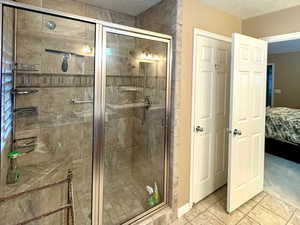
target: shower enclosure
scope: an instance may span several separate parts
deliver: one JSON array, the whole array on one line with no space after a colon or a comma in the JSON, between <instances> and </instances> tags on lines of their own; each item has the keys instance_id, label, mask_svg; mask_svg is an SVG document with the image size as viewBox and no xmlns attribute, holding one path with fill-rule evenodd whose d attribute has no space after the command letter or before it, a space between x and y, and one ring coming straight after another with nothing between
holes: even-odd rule
<instances>
[{"instance_id":1,"label":"shower enclosure","mask_svg":"<svg viewBox=\"0 0 300 225\"><path fill-rule=\"evenodd\" d=\"M0 222L7 225L23 224L38 225L72 225L113 225L130 224L168 205L168 161L170 110L171 38L166 35L82 17L75 16L13 2L0 1L2 22L1 31L1 131L0 186Z\"/></svg>"}]
</instances>

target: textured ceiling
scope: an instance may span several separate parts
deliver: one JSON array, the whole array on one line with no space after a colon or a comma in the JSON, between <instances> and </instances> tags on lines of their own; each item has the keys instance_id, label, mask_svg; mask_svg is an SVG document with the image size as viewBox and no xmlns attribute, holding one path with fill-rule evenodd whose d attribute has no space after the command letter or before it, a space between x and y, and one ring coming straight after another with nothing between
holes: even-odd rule
<instances>
[{"instance_id":1,"label":"textured ceiling","mask_svg":"<svg viewBox=\"0 0 300 225\"><path fill-rule=\"evenodd\" d=\"M295 39L297 40L291 40L287 41L279 42L270 43L268 46L268 54L276 54L292 52L300 52L300 39Z\"/></svg>"},{"instance_id":2,"label":"textured ceiling","mask_svg":"<svg viewBox=\"0 0 300 225\"><path fill-rule=\"evenodd\" d=\"M97 6L108 9L127 14L134 16L136 16L143 12L152 6L158 3L163 0L79 0L79 1Z\"/></svg>"},{"instance_id":3,"label":"textured ceiling","mask_svg":"<svg viewBox=\"0 0 300 225\"><path fill-rule=\"evenodd\" d=\"M238 17L242 19L250 18L253 17L280 10L284 9L298 5L300 5L300 0L198 0L207 4L208 5L230 14Z\"/></svg>"}]
</instances>

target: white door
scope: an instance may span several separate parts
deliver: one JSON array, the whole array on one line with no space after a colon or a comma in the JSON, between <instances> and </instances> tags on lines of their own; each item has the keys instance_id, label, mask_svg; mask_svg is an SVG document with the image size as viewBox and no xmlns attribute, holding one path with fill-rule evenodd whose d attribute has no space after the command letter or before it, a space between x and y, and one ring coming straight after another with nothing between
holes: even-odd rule
<instances>
[{"instance_id":1,"label":"white door","mask_svg":"<svg viewBox=\"0 0 300 225\"><path fill-rule=\"evenodd\" d=\"M227 169L226 165L227 159L226 149L227 149L226 137L227 115L228 80L230 66L230 43L209 38L199 35L196 33L194 37L194 61L193 84L193 117L192 124L193 128L192 135L192 157L191 194L192 202L196 203L214 191L219 187L225 184L227 180Z\"/></svg>"},{"instance_id":2,"label":"white door","mask_svg":"<svg viewBox=\"0 0 300 225\"><path fill-rule=\"evenodd\" d=\"M265 115L265 106L267 54L267 42L249 37L239 34L233 34L232 53L230 106L229 139L229 165L228 184L227 211L231 212L256 195L263 190L264 162Z\"/></svg>"}]
</instances>

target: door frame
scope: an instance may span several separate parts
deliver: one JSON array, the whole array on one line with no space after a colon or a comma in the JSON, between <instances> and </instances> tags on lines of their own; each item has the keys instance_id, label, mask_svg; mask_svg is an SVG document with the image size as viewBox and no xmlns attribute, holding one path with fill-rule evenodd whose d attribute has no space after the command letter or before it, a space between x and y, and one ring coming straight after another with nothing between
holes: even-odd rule
<instances>
[{"instance_id":1,"label":"door frame","mask_svg":"<svg viewBox=\"0 0 300 225\"><path fill-rule=\"evenodd\" d=\"M283 42L284 41L295 40L300 39L300 32L296 32L292 33L289 33L277 35L270 36L266 36L259 39L261 39L267 41L269 43ZM273 66L272 73L272 77L273 81L272 86L273 84L272 101L272 108L274 104L275 95L274 94L275 87L274 89L275 70L275 63L269 63L266 65L271 65Z\"/></svg>"},{"instance_id":2,"label":"door frame","mask_svg":"<svg viewBox=\"0 0 300 225\"><path fill-rule=\"evenodd\" d=\"M195 50L196 42L196 38L197 36L201 36L207 38L223 41L231 43L232 42L232 38L221 35L203 30L202 29L194 28L193 35L193 49L192 78L192 104L191 111L190 132L190 158L189 162L190 162L189 168L190 170L190 174L189 179L190 177L189 188L189 200L188 207L186 208L191 208L193 204L194 195L193 194L193 181L194 173L193 169L194 151L194 134L193 136L194 130L194 122L195 116L194 114L196 97L194 93L196 88L196 62L195 64L196 58L196 48Z\"/></svg>"},{"instance_id":3,"label":"door frame","mask_svg":"<svg viewBox=\"0 0 300 225\"><path fill-rule=\"evenodd\" d=\"M300 39L300 32L295 32L293 33L289 33L278 35L269 36L261 37L260 39L267 41L269 43L281 42L285 41L294 40Z\"/></svg>"},{"instance_id":4,"label":"door frame","mask_svg":"<svg viewBox=\"0 0 300 225\"><path fill-rule=\"evenodd\" d=\"M275 73L275 63L268 63L267 66L271 66L272 68L272 88L271 103L271 107L273 107L274 103L274 88L275 90L274 86L275 82L274 83Z\"/></svg>"}]
</instances>

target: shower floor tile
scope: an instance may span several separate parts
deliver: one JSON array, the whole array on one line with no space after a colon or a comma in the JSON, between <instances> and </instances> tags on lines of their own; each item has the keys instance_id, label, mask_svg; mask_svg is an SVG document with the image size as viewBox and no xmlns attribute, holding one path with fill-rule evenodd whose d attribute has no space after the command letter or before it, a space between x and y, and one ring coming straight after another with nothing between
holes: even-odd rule
<instances>
[{"instance_id":1,"label":"shower floor tile","mask_svg":"<svg viewBox=\"0 0 300 225\"><path fill-rule=\"evenodd\" d=\"M123 223L141 213L149 209L149 207L147 204L147 199L148 195L146 191L145 187L141 186L133 177L127 176L121 176L104 186L104 201L103 224L106 225L118 225ZM111 188L112 183L115 187Z\"/></svg>"}]
</instances>

